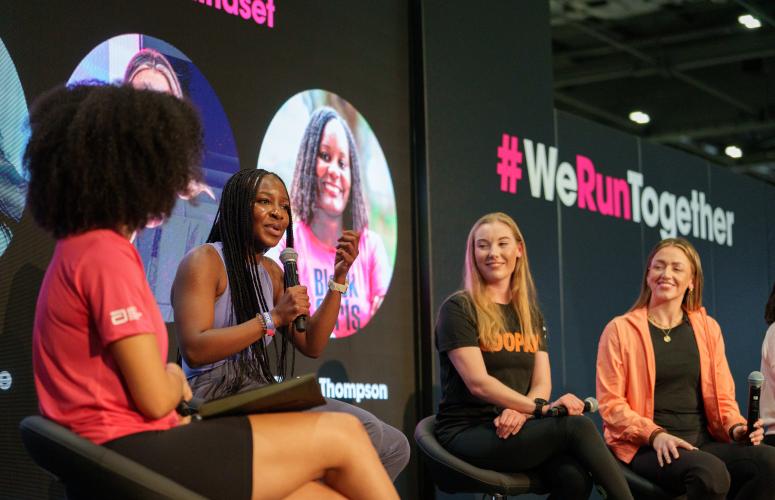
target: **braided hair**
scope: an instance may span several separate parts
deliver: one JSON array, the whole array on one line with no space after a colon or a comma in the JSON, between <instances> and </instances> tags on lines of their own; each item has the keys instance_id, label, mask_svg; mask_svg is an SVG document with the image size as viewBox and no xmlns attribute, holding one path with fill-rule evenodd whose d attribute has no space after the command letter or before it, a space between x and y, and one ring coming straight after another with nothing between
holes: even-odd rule
<instances>
[{"instance_id":1,"label":"braided hair","mask_svg":"<svg viewBox=\"0 0 775 500\"><path fill-rule=\"evenodd\" d=\"M311 116L302 138L297 158L291 192L291 203L297 218L309 225L313 217L318 195L316 165L320 149L320 143L324 128L330 120L335 119L341 123L347 137L352 183L350 198L347 203L344 216L352 216L352 228L359 232L368 226L368 213L362 188L362 184L359 166L359 159L353 135L345 120L333 109L329 107L320 107Z\"/></svg>"},{"instance_id":2,"label":"braided hair","mask_svg":"<svg viewBox=\"0 0 775 500\"><path fill-rule=\"evenodd\" d=\"M222 242L223 253L231 294L233 318L237 324L250 320L260 312L269 312L265 294L259 278L259 264L255 254L263 254L266 250L256 239L253 232L253 205L258 187L265 176L270 175L283 182L277 175L262 169L240 170L230 178L224 187L216 217L206 242ZM295 351L291 345L288 327L277 328L280 334L272 343L273 357L262 337L237 355L237 363L227 365L227 373L218 388L225 388L227 394L236 393L245 379L267 383L276 383L275 374L281 379L292 373L295 360ZM289 223L286 232L288 247L293 245L292 219L289 211ZM287 362L289 349L291 353L290 371ZM273 364L277 371L273 372Z\"/></svg>"}]
</instances>

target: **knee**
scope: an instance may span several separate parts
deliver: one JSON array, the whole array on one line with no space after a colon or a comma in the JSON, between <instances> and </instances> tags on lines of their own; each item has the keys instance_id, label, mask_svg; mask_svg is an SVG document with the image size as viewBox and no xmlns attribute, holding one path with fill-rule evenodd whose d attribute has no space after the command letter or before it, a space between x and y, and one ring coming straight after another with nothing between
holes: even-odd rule
<instances>
[{"instance_id":1,"label":"knee","mask_svg":"<svg viewBox=\"0 0 775 500\"><path fill-rule=\"evenodd\" d=\"M580 415L575 416L568 416L563 419L566 429L566 431L569 437L576 436L585 436L591 434L597 434L597 429L594 423L590 418Z\"/></svg>"},{"instance_id":2,"label":"knee","mask_svg":"<svg viewBox=\"0 0 775 500\"><path fill-rule=\"evenodd\" d=\"M550 472L552 476L551 481L552 497L565 498L587 498L592 490L593 482L589 473L578 463L570 462L557 467Z\"/></svg>"},{"instance_id":3,"label":"knee","mask_svg":"<svg viewBox=\"0 0 775 500\"><path fill-rule=\"evenodd\" d=\"M755 462L757 466L759 474L765 475L765 477L775 477L775 447L767 445L761 445L752 447L756 454L755 457Z\"/></svg>"},{"instance_id":4,"label":"knee","mask_svg":"<svg viewBox=\"0 0 775 500\"><path fill-rule=\"evenodd\" d=\"M687 472L686 479L686 484L693 483L698 486L709 495L719 496L724 495L729 491L731 484L731 478L724 462L714 456L708 455L705 460L696 464Z\"/></svg>"}]
</instances>

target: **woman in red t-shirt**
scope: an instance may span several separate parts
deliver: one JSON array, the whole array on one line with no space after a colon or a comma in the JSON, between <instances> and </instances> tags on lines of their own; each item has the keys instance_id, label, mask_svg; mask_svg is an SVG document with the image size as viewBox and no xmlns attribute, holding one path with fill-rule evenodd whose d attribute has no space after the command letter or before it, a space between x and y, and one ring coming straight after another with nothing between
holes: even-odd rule
<instances>
[{"instance_id":1,"label":"woman in red t-shirt","mask_svg":"<svg viewBox=\"0 0 775 500\"><path fill-rule=\"evenodd\" d=\"M202 129L195 109L187 102L159 92L124 87L79 85L52 91L37 102L30 116L31 137L24 158L30 174L29 205L35 220L58 240L39 294L33 336L33 364L41 413L84 437L115 450L209 498L276 498L290 496L396 498L395 492L359 422L351 416L326 413L256 415L191 422L178 418L173 409L192 393L179 366L167 363L167 331L144 276L141 260L129 239L151 219L168 216L178 195L198 177L197 165L202 151Z\"/></svg>"}]
</instances>

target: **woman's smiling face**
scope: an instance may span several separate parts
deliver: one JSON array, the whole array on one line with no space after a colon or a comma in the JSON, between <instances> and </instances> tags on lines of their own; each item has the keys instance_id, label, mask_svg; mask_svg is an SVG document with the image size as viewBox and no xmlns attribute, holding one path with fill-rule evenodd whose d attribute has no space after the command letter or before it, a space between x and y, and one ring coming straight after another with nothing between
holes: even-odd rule
<instances>
[{"instance_id":1,"label":"woman's smiling face","mask_svg":"<svg viewBox=\"0 0 775 500\"><path fill-rule=\"evenodd\" d=\"M341 123L338 119L332 119L325 125L320 141L318 155L316 162L317 192L317 206L331 216L341 216L345 209L349 200L351 184L350 150L345 130Z\"/></svg>"}]
</instances>

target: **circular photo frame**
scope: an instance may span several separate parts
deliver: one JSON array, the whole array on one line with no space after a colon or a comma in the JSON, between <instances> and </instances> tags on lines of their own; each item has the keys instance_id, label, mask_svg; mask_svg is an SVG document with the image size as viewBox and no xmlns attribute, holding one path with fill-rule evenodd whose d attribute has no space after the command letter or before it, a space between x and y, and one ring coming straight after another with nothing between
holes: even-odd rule
<instances>
[{"instance_id":1,"label":"circular photo frame","mask_svg":"<svg viewBox=\"0 0 775 500\"><path fill-rule=\"evenodd\" d=\"M187 98L198 108L203 123L205 148L202 166L203 180L189 186L190 196L180 196L170 217L165 220L151 221L136 237L134 242L143 261L147 279L166 322L174 320L170 297L171 286L179 263L188 251L206 241L218 208L222 189L229 177L239 170L239 160L230 124L217 96L205 77L185 54L163 40L141 34L124 34L107 40L96 47L82 60L67 83L95 80L108 83L128 83L138 87L147 88Z\"/></svg>"},{"instance_id":2,"label":"circular photo frame","mask_svg":"<svg viewBox=\"0 0 775 500\"><path fill-rule=\"evenodd\" d=\"M12 241L16 227L20 221L25 207L28 179L22 167L23 152L29 137L27 126L28 118L28 109L19 77L13 62L1 38L0 41L0 100L0 108L3 112L0 116L0 256L4 253Z\"/></svg>"},{"instance_id":3,"label":"circular photo frame","mask_svg":"<svg viewBox=\"0 0 775 500\"><path fill-rule=\"evenodd\" d=\"M360 232L359 254L348 274L349 289L343 293L338 321L332 333L332 338L343 338L359 333L376 314L388 291L395 263L397 240L396 202L390 170L377 138L366 120L352 104L336 94L315 88L296 94L285 102L272 119L261 145L257 167L277 174L288 187L292 208L295 249L298 253L299 281L306 286L311 300L311 314L319 307L329 288L328 282L333 273L336 241L344 228ZM277 259L285 244L284 239L267 256Z\"/></svg>"}]
</instances>

